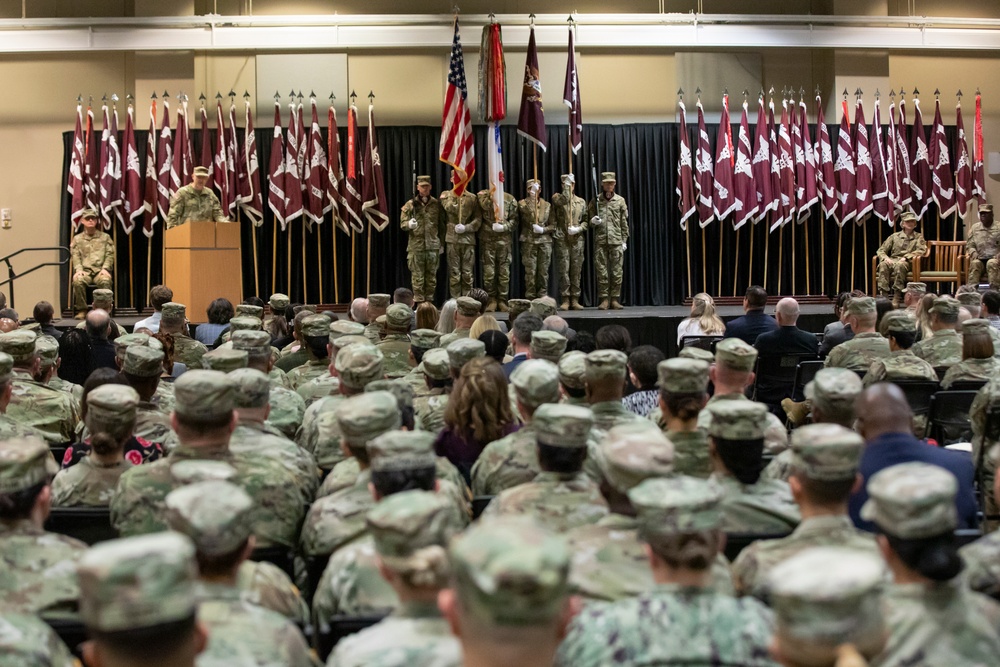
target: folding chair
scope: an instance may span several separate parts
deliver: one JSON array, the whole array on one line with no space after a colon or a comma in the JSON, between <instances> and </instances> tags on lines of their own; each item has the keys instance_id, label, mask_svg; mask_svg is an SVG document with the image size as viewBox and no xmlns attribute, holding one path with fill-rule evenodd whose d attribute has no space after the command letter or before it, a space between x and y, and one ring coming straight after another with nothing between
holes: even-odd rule
<instances>
[{"instance_id":1,"label":"folding chair","mask_svg":"<svg viewBox=\"0 0 1000 667\"><path fill-rule=\"evenodd\" d=\"M971 425L969 414L970 409L977 392L969 390L962 391L949 390L936 392L931 398L928 420L929 424L929 435L937 441L940 446L960 442L970 442L972 438Z\"/></svg>"},{"instance_id":2,"label":"folding chair","mask_svg":"<svg viewBox=\"0 0 1000 667\"><path fill-rule=\"evenodd\" d=\"M329 655L341 639L365 629L381 621L386 615L371 615L369 616L336 616L330 619L330 624L316 630L314 647L324 665Z\"/></svg>"},{"instance_id":3,"label":"folding chair","mask_svg":"<svg viewBox=\"0 0 1000 667\"><path fill-rule=\"evenodd\" d=\"M307 590L303 592L305 599L311 608L313 598L329 561L331 555L327 554L325 555L305 557L306 566Z\"/></svg>"},{"instance_id":4,"label":"folding chair","mask_svg":"<svg viewBox=\"0 0 1000 667\"><path fill-rule=\"evenodd\" d=\"M788 536L789 533L767 534L743 533L727 533L724 551L725 556L731 562L735 560L742 550L755 541L762 540L779 539Z\"/></svg>"},{"instance_id":5,"label":"folding chair","mask_svg":"<svg viewBox=\"0 0 1000 667\"><path fill-rule=\"evenodd\" d=\"M118 538L118 532L111 524L109 507L104 507L79 506L81 507L53 507L48 518L45 523L45 529L51 532L62 534L79 540L89 545Z\"/></svg>"},{"instance_id":6,"label":"folding chair","mask_svg":"<svg viewBox=\"0 0 1000 667\"><path fill-rule=\"evenodd\" d=\"M818 354L762 354L758 356L755 369L755 381L753 387L752 400L765 402L769 404L780 404L781 399L791 397L795 388L800 364L807 363L819 363L822 368L822 362L818 360ZM766 395L758 396L762 387Z\"/></svg>"},{"instance_id":7,"label":"folding chair","mask_svg":"<svg viewBox=\"0 0 1000 667\"><path fill-rule=\"evenodd\" d=\"M704 335L702 336L684 336L681 341L681 350L685 347L695 347L709 351L713 353L718 342L725 338L720 335Z\"/></svg>"},{"instance_id":8,"label":"folding chair","mask_svg":"<svg viewBox=\"0 0 1000 667\"><path fill-rule=\"evenodd\" d=\"M494 496L477 496L473 498L472 504L473 520L478 519L489 503L493 500Z\"/></svg>"},{"instance_id":9,"label":"folding chair","mask_svg":"<svg viewBox=\"0 0 1000 667\"><path fill-rule=\"evenodd\" d=\"M792 397L793 401L805 401L804 390L805 385L812 381L818 371L824 367L824 361L800 361L796 369Z\"/></svg>"},{"instance_id":10,"label":"folding chair","mask_svg":"<svg viewBox=\"0 0 1000 667\"><path fill-rule=\"evenodd\" d=\"M903 391L912 410L915 416L926 415L930 412L931 398L940 388L938 382L923 380L899 380L893 382Z\"/></svg>"}]
</instances>

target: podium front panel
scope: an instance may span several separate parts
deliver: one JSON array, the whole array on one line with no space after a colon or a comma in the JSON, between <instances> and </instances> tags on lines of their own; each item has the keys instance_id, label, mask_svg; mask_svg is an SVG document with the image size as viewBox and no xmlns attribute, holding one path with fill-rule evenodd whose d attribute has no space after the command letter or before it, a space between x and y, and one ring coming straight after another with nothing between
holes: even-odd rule
<instances>
[{"instance_id":1,"label":"podium front panel","mask_svg":"<svg viewBox=\"0 0 1000 667\"><path fill-rule=\"evenodd\" d=\"M241 258L239 249L187 249L167 248L165 252L164 283L173 290L175 302L184 303L187 307L187 317L191 322L200 323L207 321L207 308L215 298L226 297L235 305L242 301Z\"/></svg>"}]
</instances>

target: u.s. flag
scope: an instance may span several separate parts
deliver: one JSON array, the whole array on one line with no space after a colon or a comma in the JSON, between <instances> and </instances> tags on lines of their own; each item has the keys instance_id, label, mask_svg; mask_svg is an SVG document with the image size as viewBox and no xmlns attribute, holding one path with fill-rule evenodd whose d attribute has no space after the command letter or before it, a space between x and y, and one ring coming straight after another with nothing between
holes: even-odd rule
<instances>
[{"instance_id":1,"label":"u.s. flag","mask_svg":"<svg viewBox=\"0 0 1000 667\"><path fill-rule=\"evenodd\" d=\"M467 99L468 93L463 54L460 37L458 20L456 16L454 27L454 34L443 114L440 147L440 160L451 166L454 170L453 182L455 195L463 194L475 171L474 144L470 112Z\"/></svg>"}]
</instances>

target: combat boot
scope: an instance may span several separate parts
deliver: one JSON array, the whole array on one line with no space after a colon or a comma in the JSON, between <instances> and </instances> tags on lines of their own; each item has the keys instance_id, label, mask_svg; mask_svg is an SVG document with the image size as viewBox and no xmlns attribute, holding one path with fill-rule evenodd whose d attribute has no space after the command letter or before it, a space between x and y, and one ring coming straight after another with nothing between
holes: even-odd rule
<instances>
[{"instance_id":1,"label":"combat boot","mask_svg":"<svg viewBox=\"0 0 1000 667\"><path fill-rule=\"evenodd\" d=\"M497 308L497 300L491 297L486 307L485 312L495 312Z\"/></svg>"},{"instance_id":2,"label":"combat boot","mask_svg":"<svg viewBox=\"0 0 1000 667\"><path fill-rule=\"evenodd\" d=\"M892 301L892 305L893 309L898 309L903 300L903 296L900 291L896 291L893 295Z\"/></svg>"},{"instance_id":3,"label":"combat boot","mask_svg":"<svg viewBox=\"0 0 1000 667\"><path fill-rule=\"evenodd\" d=\"M610 308L614 310L619 310L623 309L623 305L620 303L618 299L612 299L610 304Z\"/></svg>"},{"instance_id":4,"label":"combat boot","mask_svg":"<svg viewBox=\"0 0 1000 667\"><path fill-rule=\"evenodd\" d=\"M570 301L568 297L562 300L559 307L560 310L569 310L571 306L570 305Z\"/></svg>"},{"instance_id":5,"label":"combat boot","mask_svg":"<svg viewBox=\"0 0 1000 667\"><path fill-rule=\"evenodd\" d=\"M609 309L609 301L606 297L600 301L598 305L598 309L605 310Z\"/></svg>"},{"instance_id":6,"label":"combat boot","mask_svg":"<svg viewBox=\"0 0 1000 667\"><path fill-rule=\"evenodd\" d=\"M506 299L502 299L498 301L497 308L498 312L509 312L509 308L508 303Z\"/></svg>"},{"instance_id":7,"label":"combat boot","mask_svg":"<svg viewBox=\"0 0 1000 667\"><path fill-rule=\"evenodd\" d=\"M571 301L570 308L573 310L582 310L585 308L579 302L577 298L573 298Z\"/></svg>"},{"instance_id":8,"label":"combat boot","mask_svg":"<svg viewBox=\"0 0 1000 667\"><path fill-rule=\"evenodd\" d=\"M796 402L789 398L786 398L781 401L781 406L785 412L789 422L794 426L796 426L804 424L810 412L811 404L809 401Z\"/></svg>"},{"instance_id":9,"label":"combat boot","mask_svg":"<svg viewBox=\"0 0 1000 667\"><path fill-rule=\"evenodd\" d=\"M86 318L87 312L85 311L77 311L74 316L76 320L83 320Z\"/></svg>"}]
</instances>

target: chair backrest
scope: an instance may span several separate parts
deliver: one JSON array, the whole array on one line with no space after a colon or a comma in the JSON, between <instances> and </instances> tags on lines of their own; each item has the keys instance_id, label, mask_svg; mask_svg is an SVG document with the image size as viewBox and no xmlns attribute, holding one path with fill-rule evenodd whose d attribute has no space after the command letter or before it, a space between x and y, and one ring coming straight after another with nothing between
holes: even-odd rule
<instances>
[{"instance_id":1,"label":"chair backrest","mask_svg":"<svg viewBox=\"0 0 1000 667\"><path fill-rule=\"evenodd\" d=\"M304 593L305 599L311 608L312 599L318 586L329 561L330 555L325 555L305 557L306 567L307 589Z\"/></svg>"},{"instance_id":2,"label":"chair backrest","mask_svg":"<svg viewBox=\"0 0 1000 667\"><path fill-rule=\"evenodd\" d=\"M819 355L806 353L804 354L760 354L757 359L755 369L755 382L752 396L753 400L757 400L757 384L764 380L763 384L770 387L777 385L787 385L787 397L791 396L795 386L795 382L798 371L799 364L804 362L817 361Z\"/></svg>"},{"instance_id":3,"label":"chair backrest","mask_svg":"<svg viewBox=\"0 0 1000 667\"><path fill-rule=\"evenodd\" d=\"M957 529L954 533L956 542L959 547L965 546L979 539L983 534L981 530L973 528L971 529Z\"/></svg>"},{"instance_id":4,"label":"chair backrest","mask_svg":"<svg viewBox=\"0 0 1000 667\"><path fill-rule=\"evenodd\" d=\"M983 437L985 440L992 441L1000 440L1000 406L991 407L987 410Z\"/></svg>"},{"instance_id":5,"label":"chair backrest","mask_svg":"<svg viewBox=\"0 0 1000 667\"><path fill-rule=\"evenodd\" d=\"M716 344L725 338L721 335L701 335L699 336L684 336L681 341L681 350L685 347L695 347L707 350L714 353Z\"/></svg>"},{"instance_id":6,"label":"chair backrest","mask_svg":"<svg viewBox=\"0 0 1000 667\"><path fill-rule=\"evenodd\" d=\"M960 271L959 257L964 251L966 247L965 241L927 241L928 255L921 262L921 272L927 271L940 272L956 272Z\"/></svg>"},{"instance_id":7,"label":"chair backrest","mask_svg":"<svg viewBox=\"0 0 1000 667\"><path fill-rule=\"evenodd\" d=\"M750 544L756 541L761 540L779 539L787 536L789 533L768 534L742 533L727 533L724 554L731 562L735 560L742 550Z\"/></svg>"},{"instance_id":8,"label":"chair backrest","mask_svg":"<svg viewBox=\"0 0 1000 667\"><path fill-rule=\"evenodd\" d=\"M493 500L494 496L477 496L473 498L472 504L473 518L478 519L489 503Z\"/></svg>"},{"instance_id":9,"label":"chair backrest","mask_svg":"<svg viewBox=\"0 0 1000 667\"><path fill-rule=\"evenodd\" d=\"M977 391L987 383L987 380L959 380L951 383L948 390L951 391Z\"/></svg>"},{"instance_id":10,"label":"chair backrest","mask_svg":"<svg viewBox=\"0 0 1000 667\"><path fill-rule=\"evenodd\" d=\"M383 620L387 614L377 614L364 616L335 616L331 618L329 624L317 629L315 636L315 649L321 661L325 664L329 655L341 639L365 629Z\"/></svg>"},{"instance_id":11,"label":"chair backrest","mask_svg":"<svg viewBox=\"0 0 1000 667\"><path fill-rule=\"evenodd\" d=\"M804 389L805 385L812 381L818 371L824 367L824 362L820 360L812 361L807 360L805 361L800 361L796 369L792 399L798 401L804 400Z\"/></svg>"},{"instance_id":12,"label":"chair backrest","mask_svg":"<svg viewBox=\"0 0 1000 667\"><path fill-rule=\"evenodd\" d=\"M280 546L260 547L255 549L250 556L250 560L258 562L269 562L285 572L290 578L294 579L295 575L294 558L294 551L286 546Z\"/></svg>"},{"instance_id":13,"label":"chair backrest","mask_svg":"<svg viewBox=\"0 0 1000 667\"><path fill-rule=\"evenodd\" d=\"M915 415L925 415L929 413L931 404L931 398L939 389L939 385L937 382L921 380L901 380L892 382L903 391L912 410Z\"/></svg>"},{"instance_id":14,"label":"chair backrest","mask_svg":"<svg viewBox=\"0 0 1000 667\"><path fill-rule=\"evenodd\" d=\"M934 370L937 376L939 382L943 380L945 375L950 367L951 366L935 366Z\"/></svg>"},{"instance_id":15,"label":"chair backrest","mask_svg":"<svg viewBox=\"0 0 1000 667\"><path fill-rule=\"evenodd\" d=\"M109 507L88 507L53 507L48 518L45 523L45 530L69 536L84 542L89 545L118 538L118 532L111 524Z\"/></svg>"},{"instance_id":16,"label":"chair backrest","mask_svg":"<svg viewBox=\"0 0 1000 667\"><path fill-rule=\"evenodd\" d=\"M81 621L75 619L59 618L50 618L42 615L41 618L59 637L76 658L82 659L82 652L81 645L88 640L88 634L85 627Z\"/></svg>"},{"instance_id":17,"label":"chair backrest","mask_svg":"<svg viewBox=\"0 0 1000 667\"><path fill-rule=\"evenodd\" d=\"M931 398L929 414L930 436L942 446L956 442L970 442L972 437L969 413L977 392L970 390L948 390L936 392Z\"/></svg>"}]
</instances>

